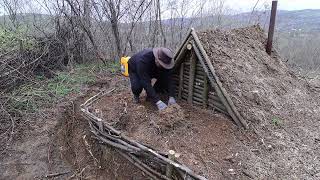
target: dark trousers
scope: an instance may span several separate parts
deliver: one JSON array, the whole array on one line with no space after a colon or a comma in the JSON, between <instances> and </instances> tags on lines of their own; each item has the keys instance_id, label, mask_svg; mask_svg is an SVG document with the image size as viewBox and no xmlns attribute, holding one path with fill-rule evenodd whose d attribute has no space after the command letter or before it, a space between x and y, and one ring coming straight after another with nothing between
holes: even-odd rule
<instances>
[{"instance_id":1,"label":"dark trousers","mask_svg":"<svg viewBox=\"0 0 320 180\"><path fill-rule=\"evenodd\" d=\"M131 85L131 89L132 91L135 96L139 96L141 93L143 89L143 87L140 81L140 80L139 76L135 73L133 72L129 72L129 76ZM157 80L153 86L153 87L157 94L158 93L167 93L168 91L168 83L163 80L165 79L164 77L160 75L159 77L156 77Z\"/></svg>"}]
</instances>

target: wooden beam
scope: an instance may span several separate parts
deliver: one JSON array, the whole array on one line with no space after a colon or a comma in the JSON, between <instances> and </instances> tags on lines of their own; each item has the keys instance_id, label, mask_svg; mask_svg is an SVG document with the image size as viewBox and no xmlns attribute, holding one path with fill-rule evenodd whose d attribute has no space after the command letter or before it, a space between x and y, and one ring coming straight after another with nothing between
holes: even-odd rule
<instances>
[{"instance_id":1,"label":"wooden beam","mask_svg":"<svg viewBox=\"0 0 320 180\"><path fill-rule=\"evenodd\" d=\"M266 51L270 56L272 51L272 47L274 32L276 19L277 5L278 1L277 0L273 0L272 3L272 7L271 11L269 27L267 43L266 47Z\"/></svg>"},{"instance_id":2,"label":"wooden beam","mask_svg":"<svg viewBox=\"0 0 320 180\"><path fill-rule=\"evenodd\" d=\"M208 107L220 112L230 117L230 115L227 111L220 109L220 108L209 103L208 106Z\"/></svg>"},{"instance_id":3,"label":"wooden beam","mask_svg":"<svg viewBox=\"0 0 320 180\"><path fill-rule=\"evenodd\" d=\"M170 164L169 163L166 167L166 177L170 179L172 179L173 170L173 166ZM175 161L175 151L171 150L169 150L168 158L173 161Z\"/></svg>"},{"instance_id":4,"label":"wooden beam","mask_svg":"<svg viewBox=\"0 0 320 180\"><path fill-rule=\"evenodd\" d=\"M178 56L179 56L180 52L183 48L185 46L186 46L188 40L190 36L192 31L195 29L191 28L187 33L184 39L176 51L176 54L174 56L175 61L176 61Z\"/></svg>"},{"instance_id":5,"label":"wooden beam","mask_svg":"<svg viewBox=\"0 0 320 180\"><path fill-rule=\"evenodd\" d=\"M183 62L183 58L185 55L187 50L187 46L189 43L188 44L189 38L190 40L191 32L195 29L191 28L187 33L184 39L180 45L178 47L176 51L174 56L175 66L176 68L181 62L182 60Z\"/></svg>"},{"instance_id":6,"label":"wooden beam","mask_svg":"<svg viewBox=\"0 0 320 180\"><path fill-rule=\"evenodd\" d=\"M178 68L181 63L184 62L187 50L186 47L186 43L181 49L178 53L177 51L177 55L174 60L175 60L175 62L174 71L178 70L175 68Z\"/></svg>"},{"instance_id":7,"label":"wooden beam","mask_svg":"<svg viewBox=\"0 0 320 180\"><path fill-rule=\"evenodd\" d=\"M204 88L202 96L203 96L203 105L206 109L207 108L208 98L209 87L208 84L208 79L206 76L204 79Z\"/></svg>"},{"instance_id":8,"label":"wooden beam","mask_svg":"<svg viewBox=\"0 0 320 180\"><path fill-rule=\"evenodd\" d=\"M188 103L192 104L193 88L195 75L196 65L196 58L193 52L192 53L190 58L191 62L189 63L191 63L190 67L189 76L189 80L188 95Z\"/></svg>"},{"instance_id":9,"label":"wooden beam","mask_svg":"<svg viewBox=\"0 0 320 180\"><path fill-rule=\"evenodd\" d=\"M216 101L221 102L221 99L218 97L220 96L214 95L209 94L212 92L209 92L208 99L208 101L212 100Z\"/></svg>"},{"instance_id":10,"label":"wooden beam","mask_svg":"<svg viewBox=\"0 0 320 180\"><path fill-rule=\"evenodd\" d=\"M180 72L179 77L179 84L178 99L182 100L181 99L183 86L183 77L184 63L182 63L180 67L180 71L179 74Z\"/></svg>"},{"instance_id":11,"label":"wooden beam","mask_svg":"<svg viewBox=\"0 0 320 180\"><path fill-rule=\"evenodd\" d=\"M188 43L187 45L187 49L190 50L192 49L192 44Z\"/></svg>"}]
</instances>

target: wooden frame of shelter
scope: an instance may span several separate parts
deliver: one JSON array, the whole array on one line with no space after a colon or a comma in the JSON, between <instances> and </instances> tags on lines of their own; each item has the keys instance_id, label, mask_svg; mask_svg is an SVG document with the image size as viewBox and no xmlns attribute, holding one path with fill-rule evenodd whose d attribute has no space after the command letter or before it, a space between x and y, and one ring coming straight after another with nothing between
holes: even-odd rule
<instances>
[{"instance_id":1,"label":"wooden frame of shelter","mask_svg":"<svg viewBox=\"0 0 320 180\"><path fill-rule=\"evenodd\" d=\"M247 128L247 124L237 110L227 92L223 87L221 82L215 72L215 67L210 60L199 39L195 30L192 27L188 32L186 37L176 52L174 59L175 59L174 74L173 78L176 88L175 88L178 99L186 100L189 104L193 104L202 107L214 109L227 115L231 117L236 124L241 127Z\"/></svg>"}]
</instances>

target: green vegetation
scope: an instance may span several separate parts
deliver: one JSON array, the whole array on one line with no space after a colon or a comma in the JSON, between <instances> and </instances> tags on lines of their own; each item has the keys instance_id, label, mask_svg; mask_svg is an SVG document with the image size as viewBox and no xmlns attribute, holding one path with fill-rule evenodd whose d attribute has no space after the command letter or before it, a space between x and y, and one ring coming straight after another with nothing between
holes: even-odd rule
<instances>
[{"instance_id":1,"label":"green vegetation","mask_svg":"<svg viewBox=\"0 0 320 180\"><path fill-rule=\"evenodd\" d=\"M89 84L94 82L96 79L95 73L101 73L105 72L114 73L119 72L120 66L115 63L110 63L106 65L100 64L81 64L76 66L69 72L57 72L55 77L50 79L43 76L37 76L34 81L35 82L25 84L12 91L10 94L9 101L12 108L19 111L30 112L35 112L41 107L49 107L53 103L60 99L69 95L73 93L80 93L81 89L85 84Z\"/></svg>"},{"instance_id":2,"label":"green vegetation","mask_svg":"<svg viewBox=\"0 0 320 180\"><path fill-rule=\"evenodd\" d=\"M34 48L35 46L35 42L34 38L26 36L26 33L27 29L22 27L14 31L12 30L5 29L0 27L0 51L4 52L21 49L22 48L25 50L29 50Z\"/></svg>"},{"instance_id":3,"label":"green vegetation","mask_svg":"<svg viewBox=\"0 0 320 180\"><path fill-rule=\"evenodd\" d=\"M281 124L281 119L274 117L276 118L272 118L272 124L276 126L280 126Z\"/></svg>"}]
</instances>

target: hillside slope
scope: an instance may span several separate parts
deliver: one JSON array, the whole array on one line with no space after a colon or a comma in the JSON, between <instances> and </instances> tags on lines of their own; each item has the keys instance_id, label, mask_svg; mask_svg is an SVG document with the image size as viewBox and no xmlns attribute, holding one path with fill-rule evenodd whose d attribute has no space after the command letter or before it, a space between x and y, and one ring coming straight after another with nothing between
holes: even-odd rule
<instances>
[{"instance_id":1,"label":"hillside slope","mask_svg":"<svg viewBox=\"0 0 320 180\"><path fill-rule=\"evenodd\" d=\"M200 38L208 55L216 68L216 72L241 115L245 118L250 125L260 138L259 144L264 148L259 150L259 154L254 159L250 154L244 155L245 162L249 169L255 169L253 172L258 179L263 179L269 177L274 177L278 179L312 179L319 177L320 167L320 150L320 134L319 130L320 126L320 91L310 85L303 79L298 78L282 61L281 58L274 53L272 57L265 52L265 34L259 26L252 26L254 27L236 29L228 31L210 30L199 33Z\"/></svg>"}]
</instances>

